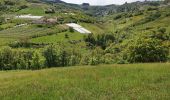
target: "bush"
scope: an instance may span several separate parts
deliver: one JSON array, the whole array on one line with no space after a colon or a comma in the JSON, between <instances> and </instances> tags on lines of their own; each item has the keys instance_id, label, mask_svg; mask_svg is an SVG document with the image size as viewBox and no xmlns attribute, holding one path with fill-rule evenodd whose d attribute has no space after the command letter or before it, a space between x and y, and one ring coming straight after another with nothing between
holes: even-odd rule
<instances>
[{"instance_id":1,"label":"bush","mask_svg":"<svg viewBox=\"0 0 170 100\"><path fill-rule=\"evenodd\" d=\"M167 61L168 52L168 48L163 46L162 45L160 41L156 39L152 39L151 38L147 39L140 39L131 44L128 48L129 53L128 56L128 61L133 63L134 61L135 63L142 62L163 62Z\"/></svg>"},{"instance_id":2,"label":"bush","mask_svg":"<svg viewBox=\"0 0 170 100\"><path fill-rule=\"evenodd\" d=\"M0 54L0 64L1 70L6 70L13 69L12 66L13 68L12 61L14 61L14 55L11 48L9 47L3 47L5 48L1 49Z\"/></svg>"},{"instance_id":3,"label":"bush","mask_svg":"<svg viewBox=\"0 0 170 100\"><path fill-rule=\"evenodd\" d=\"M9 47L5 47L1 49L0 52L0 69L3 70L8 70L23 69L31 69L33 70L38 69L42 69L44 66L44 58L43 58L41 53L36 51L29 50L27 51L19 50L15 51L17 50L13 50Z\"/></svg>"},{"instance_id":4,"label":"bush","mask_svg":"<svg viewBox=\"0 0 170 100\"><path fill-rule=\"evenodd\" d=\"M71 66L79 64L81 58L80 51L78 52L73 49L69 49L62 47L64 46L58 45L50 45L44 50L43 54L46 60L46 66L51 67L58 67Z\"/></svg>"},{"instance_id":5,"label":"bush","mask_svg":"<svg viewBox=\"0 0 170 100\"><path fill-rule=\"evenodd\" d=\"M73 33L74 31L75 30L71 27L69 27L69 32Z\"/></svg>"},{"instance_id":6,"label":"bush","mask_svg":"<svg viewBox=\"0 0 170 100\"><path fill-rule=\"evenodd\" d=\"M88 46L92 47L90 46L94 47L92 46L99 46L103 49L106 49L107 45L108 46L115 41L115 38L113 34L99 34L96 36L92 35L94 34L89 34L88 36L84 37L84 41L87 42Z\"/></svg>"},{"instance_id":7,"label":"bush","mask_svg":"<svg viewBox=\"0 0 170 100\"><path fill-rule=\"evenodd\" d=\"M5 18L0 16L0 25L4 23L5 22Z\"/></svg>"},{"instance_id":8,"label":"bush","mask_svg":"<svg viewBox=\"0 0 170 100\"><path fill-rule=\"evenodd\" d=\"M44 58L39 52L35 51L33 54L31 64L31 68L29 69L37 70L38 69L42 69L44 67L45 59Z\"/></svg>"}]
</instances>

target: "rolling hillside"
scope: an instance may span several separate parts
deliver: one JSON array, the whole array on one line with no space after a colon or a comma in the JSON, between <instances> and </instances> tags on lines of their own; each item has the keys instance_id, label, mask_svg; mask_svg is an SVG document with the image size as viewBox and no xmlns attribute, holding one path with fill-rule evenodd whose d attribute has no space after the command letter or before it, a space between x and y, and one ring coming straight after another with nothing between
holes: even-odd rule
<instances>
[{"instance_id":1,"label":"rolling hillside","mask_svg":"<svg viewBox=\"0 0 170 100\"><path fill-rule=\"evenodd\" d=\"M86 3L79 5L66 3L59 0L0 0L0 100L24 100L52 100L56 99L63 100L114 100L114 99L123 100L129 99L136 100L170 100L170 26L170 5L169 0L161 1L151 1L127 3L121 5L91 6Z\"/></svg>"},{"instance_id":2,"label":"rolling hillside","mask_svg":"<svg viewBox=\"0 0 170 100\"><path fill-rule=\"evenodd\" d=\"M148 60L140 61L143 54L138 55L140 59L138 62L159 62L169 61L170 57L170 48L170 25L169 27L170 19L170 6L168 2L158 1L150 1L140 2L126 3L122 5L93 6L88 5L86 9L84 9L83 5L70 4L63 2L50 2L38 0L16 0L12 1L8 0L1 0L0 7L3 8L0 12L1 13L0 20L0 37L1 41L0 46L8 46L12 49L28 49L33 48L36 50L40 50L40 54L42 54L43 50L47 46L54 45L58 45L65 44L63 48L75 49L71 46L74 45L78 47L77 49L82 50L85 54L80 54L82 58L80 61L86 59L90 60L85 63L85 64L116 63L133 63L130 60L131 51L133 51L129 49L135 48L134 46L138 47L138 42L145 41L147 44L149 40L150 41L148 45L154 45L155 48L144 48L147 49L154 49L156 53L159 47L162 49L163 54L158 54L157 60ZM91 32L93 34L82 34L71 28L66 25L69 23L76 23L80 25ZM24 15L41 18L40 19L26 18L18 18L18 16ZM97 52L101 52L102 56L97 54ZM152 55L156 54L153 52L148 54ZM90 58L85 58L88 54ZM148 51L153 51L151 50L145 50ZM162 60L162 55L164 55ZM136 57L134 53L134 57Z\"/></svg>"},{"instance_id":3,"label":"rolling hillside","mask_svg":"<svg viewBox=\"0 0 170 100\"><path fill-rule=\"evenodd\" d=\"M169 64L135 64L133 65L110 65L90 66L63 68L52 69L48 69L37 71L18 71L0 72L0 96L1 100L12 100L13 98L18 99L23 99L27 98L27 100L37 99L39 100L43 99L47 100L52 99L66 99L73 100L77 99L86 100L93 100L118 99L122 100L127 99L153 99L158 100L162 99L166 100L170 99L170 87L169 89L170 75Z\"/></svg>"}]
</instances>

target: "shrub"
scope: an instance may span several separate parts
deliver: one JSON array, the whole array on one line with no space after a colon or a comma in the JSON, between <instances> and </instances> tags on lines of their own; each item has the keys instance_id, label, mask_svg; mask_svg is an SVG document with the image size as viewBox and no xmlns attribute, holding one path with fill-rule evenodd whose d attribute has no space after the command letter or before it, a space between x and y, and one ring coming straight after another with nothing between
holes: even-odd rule
<instances>
[{"instance_id":1,"label":"shrub","mask_svg":"<svg viewBox=\"0 0 170 100\"><path fill-rule=\"evenodd\" d=\"M75 30L71 27L69 27L69 32L73 33L74 31Z\"/></svg>"},{"instance_id":2,"label":"shrub","mask_svg":"<svg viewBox=\"0 0 170 100\"><path fill-rule=\"evenodd\" d=\"M35 51L33 54L31 64L31 68L29 69L37 70L38 69L42 69L44 67L45 59L44 58L39 52Z\"/></svg>"},{"instance_id":3,"label":"shrub","mask_svg":"<svg viewBox=\"0 0 170 100\"><path fill-rule=\"evenodd\" d=\"M140 39L131 44L128 48L129 52L128 57L128 61L131 62L165 62L167 60L168 52L168 48L163 46L162 45L160 41L156 39L152 39L150 38L148 39Z\"/></svg>"},{"instance_id":4,"label":"shrub","mask_svg":"<svg viewBox=\"0 0 170 100\"><path fill-rule=\"evenodd\" d=\"M0 66L2 70L8 70L12 69L13 65L12 64L13 59L14 61L14 56L11 48L9 47L3 47L5 48L1 49L0 54Z\"/></svg>"},{"instance_id":5,"label":"shrub","mask_svg":"<svg viewBox=\"0 0 170 100\"><path fill-rule=\"evenodd\" d=\"M123 17L122 16L121 14L118 15L113 18L116 20L117 20Z\"/></svg>"},{"instance_id":6,"label":"shrub","mask_svg":"<svg viewBox=\"0 0 170 100\"><path fill-rule=\"evenodd\" d=\"M0 52L0 69L3 70L7 70L22 69L40 69L44 67L44 60L41 53L36 51L29 50L25 51L21 50L13 50L9 47L5 47L1 49Z\"/></svg>"}]
</instances>

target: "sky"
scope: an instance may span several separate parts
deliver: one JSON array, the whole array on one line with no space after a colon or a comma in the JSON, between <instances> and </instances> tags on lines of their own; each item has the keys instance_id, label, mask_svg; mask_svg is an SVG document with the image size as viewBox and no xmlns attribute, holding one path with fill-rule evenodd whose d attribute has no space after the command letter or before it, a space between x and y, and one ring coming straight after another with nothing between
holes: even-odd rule
<instances>
[{"instance_id":1,"label":"sky","mask_svg":"<svg viewBox=\"0 0 170 100\"><path fill-rule=\"evenodd\" d=\"M136 0L61 0L69 3L81 4L84 3L90 3L90 5L103 5L116 4L122 4L126 2L131 2L138 1ZM141 1L141 0L137 0L139 1Z\"/></svg>"}]
</instances>

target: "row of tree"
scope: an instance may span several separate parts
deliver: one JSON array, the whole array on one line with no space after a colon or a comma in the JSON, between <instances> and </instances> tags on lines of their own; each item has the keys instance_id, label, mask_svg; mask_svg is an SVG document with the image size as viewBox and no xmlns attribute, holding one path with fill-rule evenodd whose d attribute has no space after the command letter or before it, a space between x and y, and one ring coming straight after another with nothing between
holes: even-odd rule
<instances>
[{"instance_id":1,"label":"row of tree","mask_svg":"<svg viewBox=\"0 0 170 100\"><path fill-rule=\"evenodd\" d=\"M38 69L56 67L74 66L77 65L91 65L104 64L108 64L121 63L119 64L128 63L133 63L154 62L164 62L168 61L169 49L167 46L162 45L162 42L159 40L150 38L144 39L141 38L130 42L128 46L126 45L115 46L115 44L112 44L105 49L99 46L95 46L97 47L91 49L87 52L88 51L81 51L82 49L64 47L63 45L50 45L46 47L42 50L34 50L36 49L31 50L31 49L27 50L13 49L9 47L5 47L1 49L0 50L0 69L3 70L27 69L37 70Z\"/></svg>"}]
</instances>

